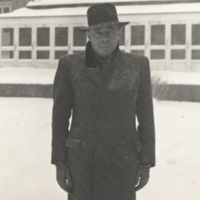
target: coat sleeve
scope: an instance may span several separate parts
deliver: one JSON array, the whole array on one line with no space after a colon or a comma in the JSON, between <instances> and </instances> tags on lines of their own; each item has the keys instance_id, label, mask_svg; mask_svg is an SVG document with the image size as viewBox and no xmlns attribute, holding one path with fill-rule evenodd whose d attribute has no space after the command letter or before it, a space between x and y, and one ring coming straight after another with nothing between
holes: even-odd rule
<instances>
[{"instance_id":1,"label":"coat sleeve","mask_svg":"<svg viewBox=\"0 0 200 200\"><path fill-rule=\"evenodd\" d=\"M136 111L138 122L138 132L142 146L139 156L139 165L141 166L145 166L154 167L155 165L155 131L154 122L153 103L152 99L151 80L150 71L149 60L145 56L144 60L145 59L142 65L141 81L139 89L138 96L136 104Z\"/></svg>"},{"instance_id":2,"label":"coat sleeve","mask_svg":"<svg viewBox=\"0 0 200 200\"><path fill-rule=\"evenodd\" d=\"M54 164L59 161L66 162L67 162L67 148L65 147L65 143L67 136L68 138L69 130L69 120L71 116L71 112L73 108L73 103L74 93L69 78L69 74L67 70L68 60L66 57L62 57L64 58L60 58L56 74L54 79L53 90L53 102L52 123L52 148L51 163Z\"/></svg>"}]
</instances>

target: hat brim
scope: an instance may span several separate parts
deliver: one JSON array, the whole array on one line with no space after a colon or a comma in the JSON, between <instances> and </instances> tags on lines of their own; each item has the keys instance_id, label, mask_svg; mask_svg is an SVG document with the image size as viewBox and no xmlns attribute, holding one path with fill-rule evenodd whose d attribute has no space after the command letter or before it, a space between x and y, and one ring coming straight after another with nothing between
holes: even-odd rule
<instances>
[{"instance_id":1,"label":"hat brim","mask_svg":"<svg viewBox=\"0 0 200 200\"><path fill-rule=\"evenodd\" d=\"M87 27L80 27L79 30L82 31L88 31L92 28L101 27L103 27L111 25L119 25L120 28L130 23L131 22L108 22L106 23L102 23L95 25L94 25Z\"/></svg>"}]
</instances>

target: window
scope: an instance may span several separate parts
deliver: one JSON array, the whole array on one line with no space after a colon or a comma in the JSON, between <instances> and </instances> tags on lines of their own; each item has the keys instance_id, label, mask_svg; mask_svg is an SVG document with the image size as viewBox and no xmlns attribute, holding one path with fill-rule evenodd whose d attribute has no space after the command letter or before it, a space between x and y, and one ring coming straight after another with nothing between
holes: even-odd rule
<instances>
[{"instance_id":1,"label":"window","mask_svg":"<svg viewBox=\"0 0 200 200\"><path fill-rule=\"evenodd\" d=\"M151 25L151 41L150 39L151 45L157 45L155 46L161 45L165 45L165 25L161 24L163 25L158 24L160 25L155 24L157 25ZM161 60L165 59L165 49L161 49L159 48L157 49L151 49L150 52L150 59L155 60ZM165 48L164 46L163 48Z\"/></svg>"},{"instance_id":2,"label":"window","mask_svg":"<svg viewBox=\"0 0 200 200\"><path fill-rule=\"evenodd\" d=\"M55 46L68 46L68 28L66 27L56 27L55 30Z\"/></svg>"},{"instance_id":3,"label":"window","mask_svg":"<svg viewBox=\"0 0 200 200\"><path fill-rule=\"evenodd\" d=\"M143 25L138 25L136 26L131 26L131 45L144 45L145 43L145 26Z\"/></svg>"},{"instance_id":4,"label":"window","mask_svg":"<svg viewBox=\"0 0 200 200\"><path fill-rule=\"evenodd\" d=\"M151 50L151 53L150 58L153 59L165 59L165 50Z\"/></svg>"},{"instance_id":5,"label":"window","mask_svg":"<svg viewBox=\"0 0 200 200\"><path fill-rule=\"evenodd\" d=\"M192 45L200 45L200 24L193 24L192 27Z\"/></svg>"},{"instance_id":6,"label":"window","mask_svg":"<svg viewBox=\"0 0 200 200\"><path fill-rule=\"evenodd\" d=\"M165 25L152 25L151 28L151 45L164 45L165 43Z\"/></svg>"},{"instance_id":7,"label":"window","mask_svg":"<svg viewBox=\"0 0 200 200\"><path fill-rule=\"evenodd\" d=\"M81 51L73 51L74 54L77 54L84 53L86 52L79 50Z\"/></svg>"},{"instance_id":8,"label":"window","mask_svg":"<svg viewBox=\"0 0 200 200\"><path fill-rule=\"evenodd\" d=\"M3 13L9 13L10 12L10 8L8 7L4 7L3 9Z\"/></svg>"},{"instance_id":9,"label":"window","mask_svg":"<svg viewBox=\"0 0 200 200\"><path fill-rule=\"evenodd\" d=\"M13 51L2 51L1 54L2 59L13 59L14 57Z\"/></svg>"},{"instance_id":10,"label":"window","mask_svg":"<svg viewBox=\"0 0 200 200\"><path fill-rule=\"evenodd\" d=\"M7 7L1 6L0 9L0 14L5 13L9 13L10 11L10 7L6 6Z\"/></svg>"},{"instance_id":11,"label":"window","mask_svg":"<svg viewBox=\"0 0 200 200\"><path fill-rule=\"evenodd\" d=\"M37 59L49 59L50 53L49 51L37 51Z\"/></svg>"},{"instance_id":12,"label":"window","mask_svg":"<svg viewBox=\"0 0 200 200\"><path fill-rule=\"evenodd\" d=\"M14 44L14 29L12 28L2 28L2 39L1 37L2 41L2 46L13 46Z\"/></svg>"},{"instance_id":13,"label":"window","mask_svg":"<svg viewBox=\"0 0 200 200\"><path fill-rule=\"evenodd\" d=\"M186 55L184 48L183 50L181 49L182 50L177 50L173 49L172 51L171 49L171 58L172 60L177 59L185 59L185 55L186 57L185 53Z\"/></svg>"},{"instance_id":14,"label":"window","mask_svg":"<svg viewBox=\"0 0 200 200\"><path fill-rule=\"evenodd\" d=\"M31 46L32 40L32 29L30 28L19 28L19 46Z\"/></svg>"},{"instance_id":15,"label":"window","mask_svg":"<svg viewBox=\"0 0 200 200\"><path fill-rule=\"evenodd\" d=\"M171 25L171 45L185 45L186 43L186 25L184 24L180 24L178 25Z\"/></svg>"},{"instance_id":16,"label":"window","mask_svg":"<svg viewBox=\"0 0 200 200\"><path fill-rule=\"evenodd\" d=\"M32 52L30 51L19 51L19 59L31 59L32 55Z\"/></svg>"},{"instance_id":17,"label":"window","mask_svg":"<svg viewBox=\"0 0 200 200\"><path fill-rule=\"evenodd\" d=\"M200 60L200 50L192 50L192 60Z\"/></svg>"},{"instance_id":18,"label":"window","mask_svg":"<svg viewBox=\"0 0 200 200\"><path fill-rule=\"evenodd\" d=\"M144 55L144 53L145 55L144 50L131 50L131 53L135 55Z\"/></svg>"},{"instance_id":19,"label":"window","mask_svg":"<svg viewBox=\"0 0 200 200\"><path fill-rule=\"evenodd\" d=\"M86 32L84 31L80 31L80 29L79 31L80 27L74 27L74 33L73 42L74 46L85 46L86 44Z\"/></svg>"},{"instance_id":20,"label":"window","mask_svg":"<svg viewBox=\"0 0 200 200\"><path fill-rule=\"evenodd\" d=\"M50 28L37 28L37 46L50 46Z\"/></svg>"},{"instance_id":21,"label":"window","mask_svg":"<svg viewBox=\"0 0 200 200\"><path fill-rule=\"evenodd\" d=\"M64 51L60 50L61 51L55 51L55 59L59 59L60 57L68 54L68 51Z\"/></svg>"}]
</instances>

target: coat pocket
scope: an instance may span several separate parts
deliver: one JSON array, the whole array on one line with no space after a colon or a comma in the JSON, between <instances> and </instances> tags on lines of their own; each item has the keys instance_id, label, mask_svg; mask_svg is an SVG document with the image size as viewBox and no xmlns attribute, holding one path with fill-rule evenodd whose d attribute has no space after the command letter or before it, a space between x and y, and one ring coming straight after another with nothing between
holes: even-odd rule
<instances>
[{"instance_id":1,"label":"coat pocket","mask_svg":"<svg viewBox=\"0 0 200 200\"><path fill-rule=\"evenodd\" d=\"M77 139L69 138L68 137L65 143L65 146L71 148L81 148L82 143L81 140Z\"/></svg>"}]
</instances>

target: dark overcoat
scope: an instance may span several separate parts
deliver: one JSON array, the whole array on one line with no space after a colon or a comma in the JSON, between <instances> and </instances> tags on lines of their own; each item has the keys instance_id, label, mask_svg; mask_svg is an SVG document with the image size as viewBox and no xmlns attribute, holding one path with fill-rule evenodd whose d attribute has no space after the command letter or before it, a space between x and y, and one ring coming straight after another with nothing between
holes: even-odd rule
<instances>
[{"instance_id":1,"label":"dark overcoat","mask_svg":"<svg viewBox=\"0 0 200 200\"><path fill-rule=\"evenodd\" d=\"M54 97L53 116L53 121L52 126L53 130L52 149L52 164L61 160L68 163L73 183L73 193L68 196L69 200L135 200L135 176L137 165L149 165L153 167L155 164L155 139L153 110L149 62L147 58L143 56L136 56L119 50L113 63L108 62L102 72L99 68L91 68L86 65L86 61L85 54L72 55L60 58L58 67L54 82L53 99ZM70 129L68 132L69 120L72 114L72 121ZM138 129L136 126L136 117L138 120Z\"/></svg>"}]
</instances>

